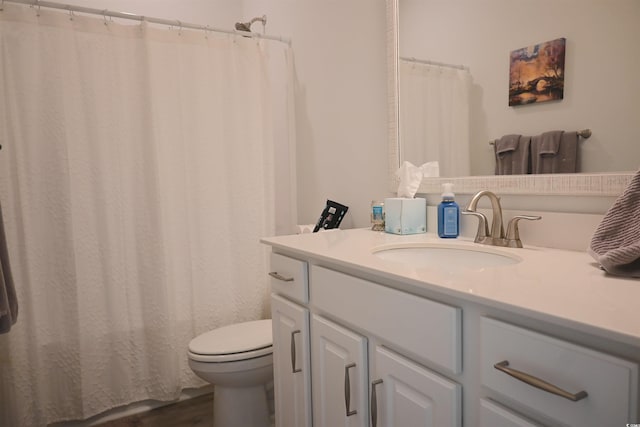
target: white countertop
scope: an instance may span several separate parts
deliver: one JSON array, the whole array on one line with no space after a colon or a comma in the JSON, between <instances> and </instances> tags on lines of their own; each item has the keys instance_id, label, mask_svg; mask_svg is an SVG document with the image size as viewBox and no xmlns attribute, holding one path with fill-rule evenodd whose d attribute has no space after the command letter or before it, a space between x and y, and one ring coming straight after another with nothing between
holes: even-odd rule
<instances>
[{"instance_id":1,"label":"white countertop","mask_svg":"<svg viewBox=\"0 0 640 427\"><path fill-rule=\"evenodd\" d=\"M463 239L441 239L432 234L423 234L402 236L362 229L348 230L333 230L316 233L264 238L262 242L275 248L306 258L333 263L345 268L377 275L383 278L406 282L414 289L425 289L529 316L635 346L640 346L640 280L607 275L587 253L537 247L513 248L499 248L477 244ZM373 249L380 245L438 243L486 248L521 258L517 264L462 271L419 267L383 260L373 254Z\"/></svg>"}]
</instances>

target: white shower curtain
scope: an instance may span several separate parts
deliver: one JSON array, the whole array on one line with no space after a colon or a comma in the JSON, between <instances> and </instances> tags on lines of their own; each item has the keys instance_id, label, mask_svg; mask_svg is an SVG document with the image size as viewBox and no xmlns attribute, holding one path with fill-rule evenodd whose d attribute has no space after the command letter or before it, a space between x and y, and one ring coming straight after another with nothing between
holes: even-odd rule
<instances>
[{"instance_id":1,"label":"white shower curtain","mask_svg":"<svg viewBox=\"0 0 640 427\"><path fill-rule=\"evenodd\" d=\"M471 76L468 70L421 63L413 61L400 60L399 70L400 82L400 134L402 159L418 165L431 161L439 161L440 177L468 176L470 172L469 133L469 117L471 82Z\"/></svg>"},{"instance_id":2,"label":"white shower curtain","mask_svg":"<svg viewBox=\"0 0 640 427\"><path fill-rule=\"evenodd\" d=\"M221 325L268 316L267 251L258 243L261 236L275 234L276 162L287 168L290 162L273 154L289 151L287 115L273 107L287 105L287 100L275 99L270 74L275 70L290 77L290 51L286 44L183 30L117 23L97 18L6 4L0 16L0 192L11 261L21 314L9 334L0 335L0 426L38 426L65 419L83 419L113 407L145 399L174 400L182 389L205 384L191 373L186 358L187 343L195 335ZM274 147L274 131L285 148Z\"/></svg>"}]
</instances>

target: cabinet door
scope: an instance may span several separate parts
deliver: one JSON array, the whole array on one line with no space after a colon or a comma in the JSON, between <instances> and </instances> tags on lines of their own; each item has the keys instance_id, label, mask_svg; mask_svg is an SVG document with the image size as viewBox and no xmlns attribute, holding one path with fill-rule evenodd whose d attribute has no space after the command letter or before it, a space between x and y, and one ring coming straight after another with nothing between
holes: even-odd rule
<instances>
[{"instance_id":1,"label":"cabinet door","mask_svg":"<svg viewBox=\"0 0 640 427\"><path fill-rule=\"evenodd\" d=\"M320 316L313 314L311 324L311 336L313 392L313 413L314 427L346 427L367 426L368 420L367 402L368 392L367 339Z\"/></svg>"},{"instance_id":2,"label":"cabinet door","mask_svg":"<svg viewBox=\"0 0 640 427\"><path fill-rule=\"evenodd\" d=\"M371 427L394 427L440 427L444 426L461 427L461 387L457 384L452 382L382 346L377 346L375 353L375 373L372 377L371 402Z\"/></svg>"},{"instance_id":3,"label":"cabinet door","mask_svg":"<svg viewBox=\"0 0 640 427\"><path fill-rule=\"evenodd\" d=\"M272 294L271 302L273 329L273 347L275 407L276 427L311 427L311 378L309 353L309 312L305 308Z\"/></svg>"}]
</instances>

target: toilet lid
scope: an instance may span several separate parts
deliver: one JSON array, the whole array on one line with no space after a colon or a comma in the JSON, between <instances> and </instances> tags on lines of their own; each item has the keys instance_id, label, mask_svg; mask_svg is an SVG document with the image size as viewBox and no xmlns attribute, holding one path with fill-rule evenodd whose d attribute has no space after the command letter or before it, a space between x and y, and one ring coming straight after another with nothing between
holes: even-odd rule
<instances>
[{"instance_id":1,"label":"toilet lid","mask_svg":"<svg viewBox=\"0 0 640 427\"><path fill-rule=\"evenodd\" d=\"M260 353L271 352L272 342L272 323L271 319L266 319L229 325L204 333L192 339L189 345L189 352L204 355L225 355L250 352L263 349Z\"/></svg>"}]
</instances>

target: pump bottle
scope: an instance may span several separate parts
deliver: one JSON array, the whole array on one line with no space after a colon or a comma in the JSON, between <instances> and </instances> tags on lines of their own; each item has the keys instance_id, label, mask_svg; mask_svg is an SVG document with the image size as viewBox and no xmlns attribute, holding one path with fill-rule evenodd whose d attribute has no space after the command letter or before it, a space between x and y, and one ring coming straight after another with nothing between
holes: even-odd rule
<instances>
[{"instance_id":1,"label":"pump bottle","mask_svg":"<svg viewBox=\"0 0 640 427\"><path fill-rule=\"evenodd\" d=\"M459 222L460 214L459 205L454 200L455 196L452 190L453 184L451 183L445 183L443 186L442 201L438 206L438 235L442 238L456 238L459 234Z\"/></svg>"}]
</instances>

